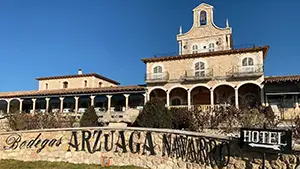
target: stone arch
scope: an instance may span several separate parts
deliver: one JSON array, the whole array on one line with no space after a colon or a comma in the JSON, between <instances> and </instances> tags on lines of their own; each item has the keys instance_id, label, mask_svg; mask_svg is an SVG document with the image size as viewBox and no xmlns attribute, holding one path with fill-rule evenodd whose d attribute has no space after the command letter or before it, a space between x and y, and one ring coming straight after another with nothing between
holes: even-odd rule
<instances>
[{"instance_id":1,"label":"stone arch","mask_svg":"<svg viewBox=\"0 0 300 169\"><path fill-rule=\"evenodd\" d=\"M168 92L169 93L170 101L171 101L176 98L180 98L180 104L178 105L187 105L187 97L188 93L187 88L186 88L183 86L175 86L171 88ZM172 106L172 102L170 102L171 107Z\"/></svg>"},{"instance_id":2,"label":"stone arch","mask_svg":"<svg viewBox=\"0 0 300 169\"><path fill-rule=\"evenodd\" d=\"M196 85L194 86L189 90L191 98L191 104L194 105L206 105L211 104L211 99L210 88L208 86L204 85Z\"/></svg>"},{"instance_id":3,"label":"stone arch","mask_svg":"<svg viewBox=\"0 0 300 169\"><path fill-rule=\"evenodd\" d=\"M165 105L167 102L167 93L165 89L163 88L157 87L157 88L150 90L149 95L149 100L154 99L154 98L157 99L161 100Z\"/></svg>"},{"instance_id":4,"label":"stone arch","mask_svg":"<svg viewBox=\"0 0 300 169\"><path fill-rule=\"evenodd\" d=\"M230 100L230 99L233 94L234 97L235 93L235 87L229 83L221 83L223 84L219 84L215 86L214 85L213 91L215 96L216 104L229 104L234 105L235 101L236 100Z\"/></svg>"},{"instance_id":5,"label":"stone arch","mask_svg":"<svg viewBox=\"0 0 300 169\"><path fill-rule=\"evenodd\" d=\"M154 87L150 89L149 89L148 93L150 94L153 90L158 89L160 89L166 92L167 92L167 89L163 87L157 86L155 87Z\"/></svg>"},{"instance_id":6,"label":"stone arch","mask_svg":"<svg viewBox=\"0 0 300 169\"><path fill-rule=\"evenodd\" d=\"M188 91L188 88L182 85L177 85L173 86L166 91L169 93L174 89L179 88L185 89L184 90Z\"/></svg>"},{"instance_id":7,"label":"stone arch","mask_svg":"<svg viewBox=\"0 0 300 169\"><path fill-rule=\"evenodd\" d=\"M224 86L224 85L232 87L234 90L235 86L233 84L226 82L222 82L224 83L219 83L212 87L212 90L214 90L218 87L220 86Z\"/></svg>"},{"instance_id":8,"label":"stone arch","mask_svg":"<svg viewBox=\"0 0 300 169\"><path fill-rule=\"evenodd\" d=\"M7 107L8 103L6 99L0 99L0 116L5 116L3 115L7 114Z\"/></svg>"},{"instance_id":9,"label":"stone arch","mask_svg":"<svg viewBox=\"0 0 300 169\"><path fill-rule=\"evenodd\" d=\"M211 88L211 87L205 84L197 84L193 86L188 90L191 91L195 88L198 87L203 87L208 89L209 91Z\"/></svg>"},{"instance_id":10,"label":"stone arch","mask_svg":"<svg viewBox=\"0 0 300 169\"><path fill-rule=\"evenodd\" d=\"M239 97L241 97L243 99L240 105L241 106L245 106L250 107L248 106L252 107L256 105L260 105L261 100L260 96L262 88L261 86L256 83L248 83L250 82L242 84L238 87L238 91Z\"/></svg>"},{"instance_id":11,"label":"stone arch","mask_svg":"<svg viewBox=\"0 0 300 169\"><path fill-rule=\"evenodd\" d=\"M238 90L241 86L248 84L252 84L257 85L261 90L263 87L264 86L259 83L255 81L245 81L247 82L243 82L238 85L237 86Z\"/></svg>"}]
</instances>

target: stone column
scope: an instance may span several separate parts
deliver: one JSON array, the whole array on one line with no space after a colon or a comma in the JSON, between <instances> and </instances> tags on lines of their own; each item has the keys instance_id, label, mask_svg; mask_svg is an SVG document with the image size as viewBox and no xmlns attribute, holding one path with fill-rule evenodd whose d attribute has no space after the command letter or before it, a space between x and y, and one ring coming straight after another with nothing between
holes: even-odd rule
<instances>
[{"instance_id":1,"label":"stone column","mask_svg":"<svg viewBox=\"0 0 300 169\"><path fill-rule=\"evenodd\" d=\"M91 106L94 106L94 102L95 96L90 96L91 102Z\"/></svg>"},{"instance_id":2,"label":"stone column","mask_svg":"<svg viewBox=\"0 0 300 169\"><path fill-rule=\"evenodd\" d=\"M45 98L46 102L46 112L48 113L49 112L50 98Z\"/></svg>"},{"instance_id":3,"label":"stone column","mask_svg":"<svg viewBox=\"0 0 300 169\"><path fill-rule=\"evenodd\" d=\"M33 105L33 113L35 113L36 105L36 99L32 99Z\"/></svg>"},{"instance_id":4,"label":"stone column","mask_svg":"<svg viewBox=\"0 0 300 169\"><path fill-rule=\"evenodd\" d=\"M168 108L170 106L170 102L169 93L168 91L166 95L167 99L166 97L167 104L166 102Z\"/></svg>"},{"instance_id":5,"label":"stone column","mask_svg":"<svg viewBox=\"0 0 300 169\"><path fill-rule=\"evenodd\" d=\"M129 98L130 94L124 94L125 98L125 110L128 110L129 108Z\"/></svg>"},{"instance_id":6,"label":"stone column","mask_svg":"<svg viewBox=\"0 0 300 169\"><path fill-rule=\"evenodd\" d=\"M108 99L108 112L111 112L111 101L112 95L106 95L106 96Z\"/></svg>"},{"instance_id":7,"label":"stone column","mask_svg":"<svg viewBox=\"0 0 300 169\"><path fill-rule=\"evenodd\" d=\"M235 105L237 109L239 106L238 93L238 88L233 89L235 90Z\"/></svg>"},{"instance_id":8,"label":"stone column","mask_svg":"<svg viewBox=\"0 0 300 169\"><path fill-rule=\"evenodd\" d=\"M179 55L182 55L182 41L178 41L179 47Z\"/></svg>"},{"instance_id":9,"label":"stone column","mask_svg":"<svg viewBox=\"0 0 300 169\"><path fill-rule=\"evenodd\" d=\"M191 109L191 90L188 90L187 93L188 109Z\"/></svg>"},{"instance_id":10,"label":"stone column","mask_svg":"<svg viewBox=\"0 0 300 169\"><path fill-rule=\"evenodd\" d=\"M76 97L74 97L75 101L75 113L78 113L78 107L79 97L74 96Z\"/></svg>"},{"instance_id":11,"label":"stone column","mask_svg":"<svg viewBox=\"0 0 300 169\"><path fill-rule=\"evenodd\" d=\"M265 103L264 90L262 87L260 91L261 102L263 106L267 105Z\"/></svg>"},{"instance_id":12,"label":"stone column","mask_svg":"<svg viewBox=\"0 0 300 169\"><path fill-rule=\"evenodd\" d=\"M210 101L212 108L214 105L214 90L212 89L210 89Z\"/></svg>"},{"instance_id":13,"label":"stone column","mask_svg":"<svg viewBox=\"0 0 300 169\"><path fill-rule=\"evenodd\" d=\"M297 110L299 106L298 99L298 95L295 95L295 106Z\"/></svg>"},{"instance_id":14,"label":"stone column","mask_svg":"<svg viewBox=\"0 0 300 169\"><path fill-rule=\"evenodd\" d=\"M63 112L63 109L64 97L60 97L59 100L60 98L60 112Z\"/></svg>"},{"instance_id":15,"label":"stone column","mask_svg":"<svg viewBox=\"0 0 300 169\"><path fill-rule=\"evenodd\" d=\"M11 113L10 112L10 103L11 99L6 99L7 103L7 114Z\"/></svg>"},{"instance_id":16,"label":"stone column","mask_svg":"<svg viewBox=\"0 0 300 169\"><path fill-rule=\"evenodd\" d=\"M19 112L22 113L22 109L23 99L19 99L20 104L19 105Z\"/></svg>"},{"instance_id":17,"label":"stone column","mask_svg":"<svg viewBox=\"0 0 300 169\"><path fill-rule=\"evenodd\" d=\"M147 94L145 94L147 93L143 94L144 98L144 106L147 102Z\"/></svg>"},{"instance_id":18,"label":"stone column","mask_svg":"<svg viewBox=\"0 0 300 169\"><path fill-rule=\"evenodd\" d=\"M265 99L266 105L267 106L269 106L268 100L268 96L266 95Z\"/></svg>"}]
</instances>

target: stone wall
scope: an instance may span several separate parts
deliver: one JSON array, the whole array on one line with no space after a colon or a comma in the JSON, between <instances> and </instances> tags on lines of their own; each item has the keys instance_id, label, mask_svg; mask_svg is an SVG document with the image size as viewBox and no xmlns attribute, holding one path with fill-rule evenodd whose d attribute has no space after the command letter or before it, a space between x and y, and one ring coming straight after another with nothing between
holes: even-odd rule
<instances>
[{"instance_id":1,"label":"stone wall","mask_svg":"<svg viewBox=\"0 0 300 169\"><path fill-rule=\"evenodd\" d=\"M133 165L148 168L160 169L199 168L241 168L239 169L258 168L261 164L261 155L242 151L238 146L238 142L229 138L215 135L209 135L201 133L183 131L162 129L130 128L123 128L101 127L99 128L85 128L55 129L13 132L6 132L0 133L0 159L12 159L28 161L46 160L49 161L62 161L76 163L98 164L101 165L107 164L112 165ZM279 168L294 169L300 162L300 156L293 155L277 156L272 156L268 155L266 165L270 168ZM224 166L227 162L229 166L223 167ZM230 159L227 158L230 153Z\"/></svg>"}]
</instances>

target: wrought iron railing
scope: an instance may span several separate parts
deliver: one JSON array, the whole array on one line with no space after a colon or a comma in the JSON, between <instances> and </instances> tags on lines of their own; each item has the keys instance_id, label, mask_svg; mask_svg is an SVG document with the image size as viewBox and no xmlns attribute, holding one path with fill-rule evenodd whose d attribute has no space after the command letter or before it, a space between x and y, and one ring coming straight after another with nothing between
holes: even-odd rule
<instances>
[{"instance_id":1,"label":"wrought iron railing","mask_svg":"<svg viewBox=\"0 0 300 169\"><path fill-rule=\"evenodd\" d=\"M259 65L245 66L234 66L233 69L233 74L236 75L245 75L254 74L261 73L265 72L263 70L263 65L261 64L257 64Z\"/></svg>"},{"instance_id":2,"label":"wrought iron railing","mask_svg":"<svg viewBox=\"0 0 300 169\"><path fill-rule=\"evenodd\" d=\"M209 79L213 77L213 69L211 68L207 68L209 69L197 70L189 70L185 71L184 77L183 78L187 80L194 80Z\"/></svg>"},{"instance_id":3,"label":"wrought iron railing","mask_svg":"<svg viewBox=\"0 0 300 169\"><path fill-rule=\"evenodd\" d=\"M149 73L145 74L145 81L165 81L169 80L169 72L163 72L161 73Z\"/></svg>"}]
</instances>

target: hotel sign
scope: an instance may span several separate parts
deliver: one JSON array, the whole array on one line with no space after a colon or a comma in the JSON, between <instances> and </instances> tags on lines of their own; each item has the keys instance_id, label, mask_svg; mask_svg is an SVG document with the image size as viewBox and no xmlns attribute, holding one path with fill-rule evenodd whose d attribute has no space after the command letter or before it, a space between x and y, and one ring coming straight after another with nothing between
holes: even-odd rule
<instances>
[{"instance_id":1,"label":"hotel sign","mask_svg":"<svg viewBox=\"0 0 300 169\"><path fill-rule=\"evenodd\" d=\"M288 154L291 153L292 149L292 131L290 130L284 130L254 129L242 128L240 131L240 145L242 149L250 151L256 151L270 153L284 153Z\"/></svg>"}]
</instances>

